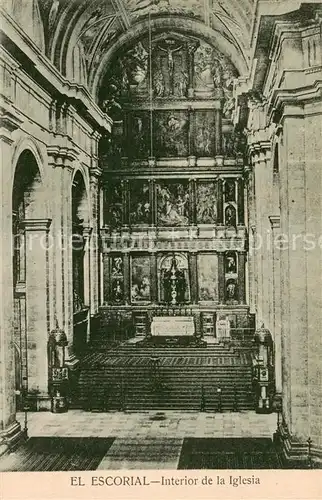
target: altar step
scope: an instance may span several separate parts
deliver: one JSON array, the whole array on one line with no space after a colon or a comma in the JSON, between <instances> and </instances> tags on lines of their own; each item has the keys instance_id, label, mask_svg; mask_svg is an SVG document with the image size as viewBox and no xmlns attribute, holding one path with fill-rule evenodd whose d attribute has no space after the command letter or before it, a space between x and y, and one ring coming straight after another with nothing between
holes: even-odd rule
<instances>
[{"instance_id":1,"label":"altar step","mask_svg":"<svg viewBox=\"0 0 322 500\"><path fill-rule=\"evenodd\" d=\"M174 348L165 355L167 349L153 350L153 356L149 353L137 353L136 349L132 347L132 351L126 349L116 355L104 352L90 353L82 361L79 383L79 401L83 407L93 411L116 410L125 409L129 410L166 409L223 411L237 411L254 409L252 389L252 368L249 354L244 353L240 354L223 353L219 356L202 349L194 349L194 355L183 353L181 348L179 355ZM151 357L158 358L159 369L154 369Z\"/></svg>"}]
</instances>

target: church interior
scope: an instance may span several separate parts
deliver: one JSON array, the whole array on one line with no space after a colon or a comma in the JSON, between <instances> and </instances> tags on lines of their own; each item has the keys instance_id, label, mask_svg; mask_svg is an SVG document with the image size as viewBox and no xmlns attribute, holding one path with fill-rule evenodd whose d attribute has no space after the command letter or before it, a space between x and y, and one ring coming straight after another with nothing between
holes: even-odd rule
<instances>
[{"instance_id":1,"label":"church interior","mask_svg":"<svg viewBox=\"0 0 322 500\"><path fill-rule=\"evenodd\" d=\"M322 272L322 2L285 0L5 0L1 2L0 94L1 142L0 284L2 288L0 323L0 470L65 470L171 468L191 469L321 468L322 458Z\"/></svg>"}]
</instances>

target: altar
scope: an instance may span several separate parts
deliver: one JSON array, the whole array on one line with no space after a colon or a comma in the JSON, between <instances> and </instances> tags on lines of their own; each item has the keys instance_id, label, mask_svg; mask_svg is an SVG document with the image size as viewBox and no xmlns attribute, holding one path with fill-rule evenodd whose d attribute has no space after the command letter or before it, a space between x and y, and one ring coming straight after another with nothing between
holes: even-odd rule
<instances>
[{"instance_id":1,"label":"altar","mask_svg":"<svg viewBox=\"0 0 322 500\"><path fill-rule=\"evenodd\" d=\"M173 337L186 336L193 336L195 333L194 317L190 316L159 316L153 318L151 325L151 335L160 337L161 336Z\"/></svg>"}]
</instances>

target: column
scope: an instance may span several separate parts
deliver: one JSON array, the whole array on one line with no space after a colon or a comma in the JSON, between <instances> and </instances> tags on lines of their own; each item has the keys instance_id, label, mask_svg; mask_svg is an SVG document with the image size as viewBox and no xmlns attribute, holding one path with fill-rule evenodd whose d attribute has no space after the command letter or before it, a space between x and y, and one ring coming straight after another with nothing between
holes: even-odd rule
<instances>
[{"instance_id":1,"label":"column","mask_svg":"<svg viewBox=\"0 0 322 500\"><path fill-rule=\"evenodd\" d=\"M218 224L222 224L224 223L223 204L223 179L219 178L218 177L217 184L217 194L218 198L217 213L217 222Z\"/></svg>"},{"instance_id":2,"label":"column","mask_svg":"<svg viewBox=\"0 0 322 500\"><path fill-rule=\"evenodd\" d=\"M88 227L83 228L84 248L84 305L89 306L91 302L91 295L90 293L92 276L91 275L91 240L92 228Z\"/></svg>"},{"instance_id":3,"label":"column","mask_svg":"<svg viewBox=\"0 0 322 500\"><path fill-rule=\"evenodd\" d=\"M90 300L89 304L91 317L98 312L98 308L100 304L100 263L99 240L100 214L100 201L101 181L102 171L99 167L93 168L90 169L90 218L91 230L89 250L90 273L91 277L89 285L90 285Z\"/></svg>"},{"instance_id":4,"label":"column","mask_svg":"<svg viewBox=\"0 0 322 500\"><path fill-rule=\"evenodd\" d=\"M131 270L130 263L130 254L128 251L123 254L124 268L124 290L125 304L128 305L131 303L131 296L130 275Z\"/></svg>"},{"instance_id":5,"label":"column","mask_svg":"<svg viewBox=\"0 0 322 500\"><path fill-rule=\"evenodd\" d=\"M196 185L197 182L196 179L189 179L189 184L190 204L190 223L194 225L198 224L197 223L197 205L196 194L197 190Z\"/></svg>"},{"instance_id":6,"label":"column","mask_svg":"<svg viewBox=\"0 0 322 500\"><path fill-rule=\"evenodd\" d=\"M13 316L14 312L13 301L12 242L10 236L12 232L12 190L8 187L13 185L12 146L13 141L11 134L21 123L20 119L8 113L1 117L0 140L0 153L1 157L0 170L1 174L0 183L2 206L0 212L0 234L8 236L0 238L0 283L4 290L0 302L0 368L1 372L0 381L0 454L3 452L21 436L20 424L16 420L15 394L14 365L14 343Z\"/></svg>"},{"instance_id":7,"label":"column","mask_svg":"<svg viewBox=\"0 0 322 500\"><path fill-rule=\"evenodd\" d=\"M48 243L48 234L51 221L48 219L30 219L23 222L25 230L26 246L26 277L27 329L28 361L28 390L36 389L40 391L37 397L39 404L48 398L48 371L47 348L47 339L50 333L49 314L49 292ZM44 408L49 407L45 405Z\"/></svg>"},{"instance_id":8,"label":"column","mask_svg":"<svg viewBox=\"0 0 322 500\"><path fill-rule=\"evenodd\" d=\"M221 108L215 110L215 155L218 156L222 156L223 154L222 133L222 112Z\"/></svg>"},{"instance_id":9,"label":"column","mask_svg":"<svg viewBox=\"0 0 322 500\"><path fill-rule=\"evenodd\" d=\"M306 233L306 200L305 155L306 149L304 132L304 120L301 116L302 108L290 105L284 109L285 116L281 154L280 182L281 188L281 233L287 237L288 241L280 253L282 275L281 280L282 313L282 337L284 341L285 355L283 369L283 411L286 422L293 439L303 443L308 439L310 430L309 392L308 387L309 382L308 373L308 326L307 321L308 307L307 303L309 292L306 276L306 254L301 236Z\"/></svg>"},{"instance_id":10,"label":"column","mask_svg":"<svg viewBox=\"0 0 322 500\"><path fill-rule=\"evenodd\" d=\"M239 225L243 225L245 224L244 209L244 202L245 204L244 197L244 181L241 177L237 180L238 186L238 223Z\"/></svg>"},{"instance_id":11,"label":"column","mask_svg":"<svg viewBox=\"0 0 322 500\"><path fill-rule=\"evenodd\" d=\"M196 153L195 148L195 115L194 110L190 108L189 110L188 117L188 156L191 157L195 157Z\"/></svg>"},{"instance_id":12,"label":"column","mask_svg":"<svg viewBox=\"0 0 322 500\"><path fill-rule=\"evenodd\" d=\"M102 257L103 273L102 271L103 287L103 299L102 301L103 305L109 304L110 300L110 257L109 253L103 253Z\"/></svg>"},{"instance_id":13,"label":"column","mask_svg":"<svg viewBox=\"0 0 322 500\"><path fill-rule=\"evenodd\" d=\"M158 302L158 276L157 257L157 253L155 252L151 252L150 257L150 261L151 281L151 300L153 304L157 304Z\"/></svg>"},{"instance_id":14,"label":"column","mask_svg":"<svg viewBox=\"0 0 322 500\"><path fill-rule=\"evenodd\" d=\"M224 258L224 254L225 253L222 252L218 253L218 292L219 304L224 304L225 302L225 275Z\"/></svg>"},{"instance_id":15,"label":"column","mask_svg":"<svg viewBox=\"0 0 322 500\"><path fill-rule=\"evenodd\" d=\"M198 298L199 294L198 289L198 272L197 257L197 253L195 252L190 252L189 255L189 261L190 279L191 301L194 305L198 303Z\"/></svg>"},{"instance_id":16,"label":"column","mask_svg":"<svg viewBox=\"0 0 322 500\"><path fill-rule=\"evenodd\" d=\"M273 330L272 332L274 341L275 353L275 373L276 393L281 396L282 392L282 349L281 326L281 285L280 254L280 250L275 243L280 235L280 216L271 216L269 217L272 229L272 242L273 278L273 309L272 313L273 319Z\"/></svg>"},{"instance_id":17,"label":"column","mask_svg":"<svg viewBox=\"0 0 322 500\"><path fill-rule=\"evenodd\" d=\"M52 311L51 316L51 330L56 327L55 323L57 319L59 328L63 329L66 334L69 343L67 357L66 361L72 363L75 359L73 352L73 287L72 264L72 205L71 192L73 168L73 163L77 158L77 151L70 149L65 149L61 150L58 146L51 146L47 148L49 165L52 169L51 173L52 179L52 186L55 197L55 201L52 211L52 222L50 230L50 236L52 244L49 251L49 257L51 280Z\"/></svg>"},{"instance_id":18,"label":"column","mask_svg":"<svg viewBox=\"0 0 322 500\"><path fill-rule=\"evenodd\" d=\"M246 297L245 278L246 256L246 252L238 252L238 298L239 304L245 304L246 302Z\"/></svg>"},{"instance_id":19,"label":"column","mask_svg":"<svg viewBox=\"0 0 322 500\"><path fill-rule=\"evenodd\" d=\"M193 98L194 96L194 54L197 48L197 44L188 44L188 94L188 98Z\"/></svg>"}]
</instances>

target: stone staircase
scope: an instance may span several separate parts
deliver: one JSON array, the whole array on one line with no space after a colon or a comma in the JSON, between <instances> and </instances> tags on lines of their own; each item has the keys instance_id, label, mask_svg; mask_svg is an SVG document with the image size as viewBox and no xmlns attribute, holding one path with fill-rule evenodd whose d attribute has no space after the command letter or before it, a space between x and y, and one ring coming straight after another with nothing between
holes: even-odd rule
<instances>
[{"instance_id":1,"label":"stone staircase","mask_svg":"<svg viewBox=\"0 0 322 500\"><path fill-rule=\"evenodd\" d=\"M154 409L159 410L169 409L215 411L237 411L254 409L254 401L252 391L252 373L251 356L247 351L220 345L214 345L198 348L178 348L174 347L144 348L128 344L124 344L114 349L97 351L92 348L83 358L78 382L79 404L84 408L91 411L128 410L138 411Z\"/></svg>"}]
</instances>

